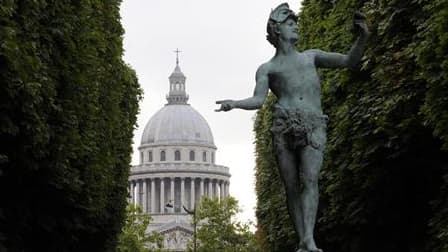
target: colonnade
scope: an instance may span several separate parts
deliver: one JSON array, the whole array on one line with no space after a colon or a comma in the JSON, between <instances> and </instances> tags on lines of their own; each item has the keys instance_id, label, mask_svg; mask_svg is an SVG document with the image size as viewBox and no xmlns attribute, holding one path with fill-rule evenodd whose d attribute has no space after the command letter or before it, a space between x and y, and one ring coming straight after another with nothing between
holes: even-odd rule
<instances>
[{"instance_id":1,"label":"colonnade","mask_svg":"<svg viewBox=\"0 0 448 252\"><path fill-rule=\"evenodd\" d=\"M221 179L213 178L178 177L177 177L159 177L155 178L136 179L129 181L129 193L130 195L129 202L133 204L140 205L145 213L152 213L183 212L183 206L191 210L195 208L195 204L199 201L202 196L223 198L229 196L229 181ZM169 203L172 207L167 207L165 206Z\"/></svg>"}]
</instances>

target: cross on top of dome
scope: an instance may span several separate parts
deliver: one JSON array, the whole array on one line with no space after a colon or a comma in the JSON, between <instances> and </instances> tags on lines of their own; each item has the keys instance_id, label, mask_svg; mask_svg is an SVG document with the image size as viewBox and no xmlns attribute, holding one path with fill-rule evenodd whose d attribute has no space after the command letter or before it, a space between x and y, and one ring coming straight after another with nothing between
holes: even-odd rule
<instances>
[{"instance_id":1,"label":"cross on top of dome","mask_svg":"<svg viewBox=\"0 0 448 252\"><path fill-rule=\"evenodd\" d=\"M179 51L178 47L174 52L176 53L176 65L179 65L179 53L183 51Z\"/></svg>"}]
</instances>

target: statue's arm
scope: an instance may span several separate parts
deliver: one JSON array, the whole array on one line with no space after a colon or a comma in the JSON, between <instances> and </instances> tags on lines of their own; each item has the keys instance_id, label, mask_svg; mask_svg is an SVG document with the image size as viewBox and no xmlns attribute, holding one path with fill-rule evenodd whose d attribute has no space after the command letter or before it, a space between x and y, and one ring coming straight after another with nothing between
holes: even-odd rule
<instances>
[{"instance_id":1,"label":"statue's arm","mask_svg":"<svg viewBox=\"0 0 448 252\"><path fill-rule=\"evenodd\" d=\"M216 103L221 105L220 109L214 111L228 111L234 108L249 110L254 110L260 108L263 104L267 96L269 88L268 73L267 67L265 65L261 65L257 71L256 76L256 84L253 96L242 100L226 100L216 101Z\"/></svg>"},{"instance_id":2,"label":"statue's arm","mask_svg":"<svg viewBox=\"0 0 448 252\"><path fill-rule=\"evenodd\" d=\"M367 26L365 20L365 18L360 12L354 22L355 24L355 29L359 30L359 35L355 42L348 53L348 54L335 53L331 52L325 52L321 50L312 49L307 51L314 56L314 62L316 67L329 68L340 68L345 67L354 68L358 64L362 57L364 53L370 33Z\"/></svg>"}]
</instances>

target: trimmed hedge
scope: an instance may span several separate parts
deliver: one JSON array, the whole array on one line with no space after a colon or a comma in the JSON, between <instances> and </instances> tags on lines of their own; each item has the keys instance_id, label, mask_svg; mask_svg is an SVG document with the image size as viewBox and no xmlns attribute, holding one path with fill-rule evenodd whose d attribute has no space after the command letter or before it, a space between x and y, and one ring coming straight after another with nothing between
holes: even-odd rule
<instances>
[{"instance_id":1,"label":"trimmed hedge","mask_svg":"<svg viewBox=\"0 0 448 252\"><path fill-rule=\"evenodd\" d=\"M299 29L300 33L299 50L318 48L329 51L347 52L355 38L350 32L354 10L360 9L366 14L372 34L363 62L358 70L321 70L323 93L324 111L331 118L328 131L329 139L321 178L319 219L316 227L316 238L319 245L326 251L448 251L448 130L448 58L448 0L410 0L304 0L299 19ZM284 251L294 249L296 243L285 208L283 188L278 188L281 184L271 150L269 128L271 123L270 104L258 112L255 124L257 162L256 177L258 237L268 251Z\"/></svg>"},{"instance_id":2,"label":"trimmed hedge","mask_svg":"<svg viewBox=\"0 0 448 252\"><path fill-rule=\"evenodd\" d=\"M120 23L119 8L121 1L82 0L78 1L60 0L2 0L0 6L0 193L0 250L15 251L113 251L122 225L124 221L132 139L141 92L135 73L122 60L122 41L123 29Z\"/></svg>"}]
</instances>

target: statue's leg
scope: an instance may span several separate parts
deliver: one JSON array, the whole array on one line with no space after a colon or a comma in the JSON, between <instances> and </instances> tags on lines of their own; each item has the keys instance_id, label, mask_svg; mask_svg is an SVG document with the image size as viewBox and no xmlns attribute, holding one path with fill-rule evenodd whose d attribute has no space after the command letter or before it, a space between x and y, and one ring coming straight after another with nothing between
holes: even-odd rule
<instances>
[{"instance_id":1,"label":"statue's leg","mask_svg":"<svg viewBox=\"0 0 448 252\"><path fill-rule=\"evenodd\" d=\"M276 143L275 146L275 150L277 162L279 168L279 172L285 187L287 208L294 227L296 232L299 236L300 240L304 237L303 220L302 211L299 199L300 194L299 181L299 175L297 170L296 159L294 151L289 149L287 145L283 144L281 140L286 140L284 139L275 139ZM285 138L282 135L281 138Z\"/></svg>"},{"instance_id":2,"label":"statue's leg","mask_svg":"<svg viewBox=\"0 0 448 252\"><path fill-rule=\"evenodd\" d=\"M323 148L317 149L310 146L306 146L299 151L300 163L301 181L303 188L300 199L302 204L304 229L303 248L309 251L320 251L316 246L313 233L315 224L319 198L318 183L318 179L323 160ZM313 133L324 141L320 144L325 144L325 129L319 129Z\"/></svg>"}]
</instances>

